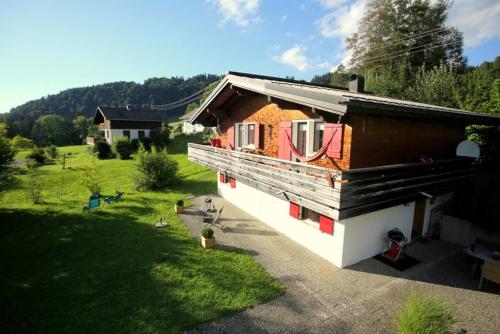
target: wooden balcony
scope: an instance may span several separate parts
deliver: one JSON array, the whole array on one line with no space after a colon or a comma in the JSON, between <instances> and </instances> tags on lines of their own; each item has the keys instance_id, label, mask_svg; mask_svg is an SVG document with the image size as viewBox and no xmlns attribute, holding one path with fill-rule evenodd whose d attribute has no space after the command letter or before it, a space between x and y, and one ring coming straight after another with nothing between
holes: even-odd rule
<instances>
[{"instance_id":1,"label":"wooden balcony","mask_svg":"<svg viewBox=\"0 0 500 334\"><path fill-rule=\"evenodd\" d=\"M435 195L451 191L464 184L473 176L477 167L472 159L457 159L437 161L430 163L422 163L395 165L340 171L258 155L216 148L210 146L190 143L188 147L188 156L189 160L234 177L239 181L277 197L297 203L337 220L351 217L423 198L424 194Z\"/></svg>"}]
</instances>

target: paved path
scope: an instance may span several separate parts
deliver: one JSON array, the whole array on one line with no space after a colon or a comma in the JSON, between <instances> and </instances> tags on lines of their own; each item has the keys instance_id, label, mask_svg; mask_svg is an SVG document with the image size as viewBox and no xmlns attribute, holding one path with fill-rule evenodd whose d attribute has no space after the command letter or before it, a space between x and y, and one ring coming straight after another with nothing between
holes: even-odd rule
<instances>
[{"instance_id":1,"label":"paved path","mask_svg":"<svg viewBox=\"0 0 500 334\"><path fill-rule=\"evenodd\" d=\"M220 198L213 196L216 208L224 206L223 218L224 232L215 229L218 247L235 247L246 250L273 276L280 280L288 289L283 296L216 321L203 324L188 333L387 333L392 331L394 315L398 305L413 289L439 296L455 306L457 314L462 322L457 326L467 329L468 333L498 333L500 326L500 289L491 283L484 293L475 291L478 281L468 276L469 270L456 246L441 242L425 244L413 243L407 252L423 261L418 265L401 273L375 260L370 259L345 269L340 269ZM194 209L188 211L181 217L195 236L199 236L202 227L201 218ZM202 198L193 198L193 208L201 207Z\"/></svg>"}]
</instances>

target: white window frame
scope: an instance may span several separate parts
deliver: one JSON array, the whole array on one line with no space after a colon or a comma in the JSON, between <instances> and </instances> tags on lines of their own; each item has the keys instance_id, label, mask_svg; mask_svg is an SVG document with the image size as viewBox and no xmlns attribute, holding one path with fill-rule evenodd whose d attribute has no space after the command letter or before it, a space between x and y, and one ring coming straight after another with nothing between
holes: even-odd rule
<instances>
[{"instance_id":1,"label":"white window frame","mask_svg":"<svg viewBox=\"0 0 500 334\"><path fill-rule=\"evenodd\" d=\"M234 123L234 137L235 149L240 150L241 150L245 148L251 149L255 149L255 140L256 122L242 122L238 123ZM255 126L254 127L254 141L253 143L249 143L248 138L249 130L249 126L251 125ZM240 136L239 127L242 126L242 136L241 145L239 145L240 143Z\"/></svg>"},{"instance_id":2,"label":"white window frame","mask_svg":"<svg viewBox=\"0 0 500 334\"><path fill-rule=\"evenodd\" d=\"M292 142L296 147L297 143L297 132L299 123L306 123L307 125L306 129L307 133L306 152L306 156L310 156L314 155L317 151L314 151L314 145L316 128L316 124L321 123L323 124L323 131L324 127L325 121L321 119L310 119L306 120L292 120Z\"/></svg>"}]
</instances>

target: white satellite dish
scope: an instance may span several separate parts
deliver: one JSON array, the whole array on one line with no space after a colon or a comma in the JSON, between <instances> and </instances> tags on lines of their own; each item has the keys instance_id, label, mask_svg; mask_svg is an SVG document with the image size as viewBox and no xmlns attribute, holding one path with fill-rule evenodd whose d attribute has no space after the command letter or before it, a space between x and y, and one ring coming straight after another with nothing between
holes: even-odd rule
<instances>
[{"instance_id":1,"label":"white satellite dish","mask_svg":"<svg viewBox=\"0 0 500 334\"><path fill-rule=\"evenodd\" d=\"M480 149L477 143L467 140L463 140L465 141L460 142L457 147L456 150L456 155L462 157L468 157L478 159L480 155Z\"/></svg>"}]
</instances>

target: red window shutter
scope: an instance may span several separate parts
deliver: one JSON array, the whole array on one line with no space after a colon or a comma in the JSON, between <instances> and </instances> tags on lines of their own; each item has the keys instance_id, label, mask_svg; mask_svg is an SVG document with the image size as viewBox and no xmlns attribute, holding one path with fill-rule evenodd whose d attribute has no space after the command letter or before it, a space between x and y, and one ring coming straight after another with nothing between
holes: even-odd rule
<instances>
[{"instance_id":1,"label":"red window shutter","mask_svg":"<svg viewBox=\"0 0 500 334\"><path fill-rule=\"evenodd\" d=\"M219 172L219 181L222 183L227 183L227 176L226 174L221 172L220 174Z\"/></svg>"},{"instance_id":2,"label":"red window shutter","mask_svg":"<svg viewBox=\"0 0 500 334\"><path fill-rule=\"evenodd\" d=\"M231 177L229 177L229 181L231 189L232 188L236 188L236 182L235 178Z\"/></svg>"},{"instance_id":3,"label":"red window shutter","mask_svg":"<svg viewBox=\"0 0 500 334\"><path fill-rule=\"evenodd\" d=\"M298 204L290 202L290 206L289 213L291 217L298 219L300 218L300 206Z\"/></svg>"},{"instance_id":4,"label":"red window shutter","mask_svg":"<svg viewBox=\"0 0 500 334\"><path fill-rule=\"evenodd\" d=\"M328 123L324 125L323 139L323 143L326 144L330 139L333 133L333 138L328 147L326 153L329 157L334 158L341 158L342 148L343 128L343 124L338 124Z\"/></svg>"},{"instance_id":5,"label":"red window shutter","mask_svg":"<svg viewBox=\"0 0 500 334\"><path fill-rule=\"evenodd\" d=\"M292 122L288 121L289 122L280 122L279 126L278 141L278 157L279 159L290 160L291 158L291 151L290 146L288 142L287 135L291 137L292 127Z\"/></svg>"},{"instance_id":6,"label":"red window shutter","mask_svg":"<svg viewBox=\"0 0 500 334\"><path fill-rule=\"evenodd\" d=\"M228 146L230 146L225 148L227 149L234 150L235 137L234 130L234 125L227 129L227 134Z\"/></svg>"},{"instance_id":7,"label":"red window shutter","mask_svg":"<svg viewBox=\"0 0 500 334\"><path fill-rule=\"evenodd\" d=\"M332 234L333 236L334 227L334 223L333 219L322 215L320 215L320 230L325 233Z\"/></svg>"},{"instance_id":8,"label":"red window shutter","mask_svg":"<svg viewBox=\"0 0 500 334\"><path fill-rule=\"evenodd\" d=\"M256 123L254 129L254 145L256 149L259 149L260 147L260 124L258 123Z\"/></svg>"}]
</instances>

